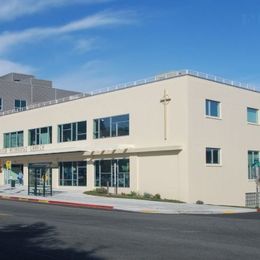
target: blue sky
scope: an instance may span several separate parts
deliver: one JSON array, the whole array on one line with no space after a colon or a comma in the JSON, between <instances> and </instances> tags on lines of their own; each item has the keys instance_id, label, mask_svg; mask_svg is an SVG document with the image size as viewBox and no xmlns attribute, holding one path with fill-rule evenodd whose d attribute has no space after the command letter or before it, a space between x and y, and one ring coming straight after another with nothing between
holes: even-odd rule
<instances>
[{"instance_id":1,"label":"blue sky","mask_svg":"<svg viewBox=\"0 0 260 260\"><path fill-rule=\"evenodd\" d=\"M140 79L165 72L182 69L191 69L216 75L226 78L249 83L260 87L260 0L239 0L233 1L213 0L43 0L0 0L0 75L13 71L33 74L40 78L53 80L56 87L76 90L86 92L90 90L97 89L128 81Z\"/></svg>"}]
</instances>

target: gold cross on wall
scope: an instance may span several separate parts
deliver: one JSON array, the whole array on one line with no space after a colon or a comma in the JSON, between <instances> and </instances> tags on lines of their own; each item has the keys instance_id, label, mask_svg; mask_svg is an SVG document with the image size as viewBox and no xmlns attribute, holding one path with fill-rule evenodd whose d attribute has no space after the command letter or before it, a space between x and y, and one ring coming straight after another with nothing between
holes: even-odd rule
<instances>
[{"instance_id":1,"label":"gold cross on wall","mask_svg":"<svg viewBox=\"0 0 260 260\"><path fill-rule=\"evenodd\" d=\"M164 95L162 99L160 100L160 104L161 102L164 106L164 140L167 140L167 106L171 100L171 99L167 93L165 89L164 90Z\"/></svg>"}]
</instances>

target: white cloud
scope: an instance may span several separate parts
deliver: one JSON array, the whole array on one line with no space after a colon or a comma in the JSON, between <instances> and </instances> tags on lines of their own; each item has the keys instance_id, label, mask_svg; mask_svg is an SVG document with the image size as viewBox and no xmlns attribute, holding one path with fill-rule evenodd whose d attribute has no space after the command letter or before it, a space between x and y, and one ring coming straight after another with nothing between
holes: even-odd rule
<instances>
[{"instance_id":1,"label":"white cloud","mask_svg":"<svg viewBox=\"0 0 260 260\"><path fill-rule=\"evenodd\" d=\"M80 54L87 52L91 50L99 48L97 46L96 40L94 39L81 39L77 41L74 43L75 47L74 45L74 51L78 53L82 53Z\"/></svg>"},{"instance_id":2,"label":"white cloud","mask_svg":"<svg viewBox=\"0 0 260 260\"><path fill-rule=\"evenodd\" d=\"M106 11L108 12L103 12L90 16L88 16L82 19L75 21L69 23L64 25L55 27L33 28L27 29L22 31L12 32L5 32L0 35L0 53L7 51L14 46L23 43L34 41L49 37L52 37L63 34L67 34L75 32L103 26L115 25L119 25L131 23L134 21L131 12L112 12Z\"/></svg>"},{"instance_id":3,"label":"white cloud","mask_svg":"<svg viewBox=\"0 0 260 260\"><path fill-rule=\"evenodd\" d=\"M12 72L22 73L29 74L33 74L35 71L32 67L18 63L14 62L8 60L0 59L0 75L3 75Z\"/></svg>"},{"instance_id":4,"label":"white cloud","mask_svg":"<svg viewBox=\"0 0 260 260\"><path fill-rule=\"evenodd\" d=\"M110 1L111 0L56 0L0 0L0 21L12 20L25 15L28 15L40 12L46 9L51 8L59 7L67 5L84 4L97 4Z\"/></svg>"}]
</instances>

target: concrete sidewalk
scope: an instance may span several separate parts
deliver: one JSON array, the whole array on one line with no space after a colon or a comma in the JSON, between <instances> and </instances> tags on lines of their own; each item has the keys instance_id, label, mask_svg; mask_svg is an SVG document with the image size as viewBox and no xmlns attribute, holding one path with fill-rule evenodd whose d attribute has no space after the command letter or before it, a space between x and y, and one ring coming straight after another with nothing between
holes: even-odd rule
<instances>
[{"instance_id":1,"label":"concrete sidewalk","mask_svg":"<svg viewBox=\"0 0 260 260\"><path fill-rule=\"evenodd\" d=\"M141 200L132 199L110 198L83 194L82 191L77 191L53 190L53 196L43 197L37 196L27 196L27 186L19 186L13 189L6 185L7 186L0 186L0 199L6 199L42 203L78 207L83 207L96 208L110 210L120 210L137 212L148 213L173 214L228 214L237 213L256 212L255 209L209 205L201 205L186 203L177 203L161 202Z\"/></svg>"}]
</instances>

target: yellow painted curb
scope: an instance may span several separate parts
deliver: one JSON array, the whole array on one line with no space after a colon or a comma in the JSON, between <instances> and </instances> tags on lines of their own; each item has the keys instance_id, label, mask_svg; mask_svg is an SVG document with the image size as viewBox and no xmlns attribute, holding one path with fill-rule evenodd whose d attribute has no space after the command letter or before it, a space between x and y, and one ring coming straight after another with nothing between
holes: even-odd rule
<instances>
[{"instance_id":1,"label":"yellow painted curb","mask_svg":"<svg viewBox=\"0 0 260 260\"><path fill-rule=\"evenodd\" d=\"M49 201L47 200L38 200L38 202L43 203L49 203Z\"/></svg>"},{"instance_id":2,"label":"yellow painted curb","mask_svg":"<svg viewBox=\"0 0 260 260\"><path fill-rule=\"evenodd\" d=\"M159 213L158 211L150 210L142 210L139 212L144 213L150 214Z\"/></svg>"},{"instance_id":3,"label":"yellow painted curb","mask_svg":"<svg viewBox=\"0 0 260 260\"><path fill-rule=\"evenodd\" d=\"M19 198L18 200L24 201L28 201L28 199L26 198Z\"/></svg>"},{"instance_id":4,"label":"yellow painted curb","mask_svg":"<svg viewBox=\"0 0 260 260\"><path fill-rule=\"evenodd\" d=\"M224 211L223 214L234 214L236 212L232 211Z\"/></svg>"}]
</instances>

